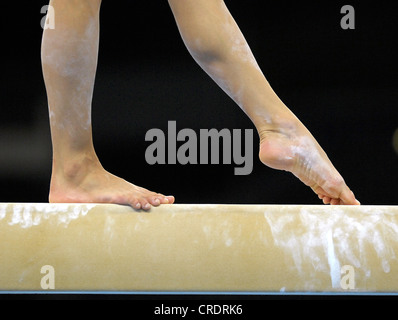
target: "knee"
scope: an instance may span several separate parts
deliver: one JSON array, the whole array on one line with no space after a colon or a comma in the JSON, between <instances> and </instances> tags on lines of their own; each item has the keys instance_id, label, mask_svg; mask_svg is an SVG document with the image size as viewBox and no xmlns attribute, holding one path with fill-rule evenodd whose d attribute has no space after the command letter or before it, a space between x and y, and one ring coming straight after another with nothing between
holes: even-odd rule
<instances>
[{"instance_id":1,"label":"knee","mask_svg":"<svg viewBox=\"0 0 398 320\"><path fill-rule=\"evenodd\" d=\"M190 25L190 27L180 28L180 32L184 43L186 47L194 59L201 65L213 65L222 60L223 56L223 52L220 48L219 40L216 35L208 30L208 26L202 27L198 27L194 25Z\"/></svg>"}]
</instances>

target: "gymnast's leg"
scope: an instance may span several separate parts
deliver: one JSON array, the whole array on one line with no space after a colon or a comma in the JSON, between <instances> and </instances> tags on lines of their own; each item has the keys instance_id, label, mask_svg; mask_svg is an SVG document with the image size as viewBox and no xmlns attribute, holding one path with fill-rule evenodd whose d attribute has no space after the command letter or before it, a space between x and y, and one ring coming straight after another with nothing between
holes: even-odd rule
<instances>
[{"instance_id":1,"label":"gymnast's leg","mask_svg":"<svg viewBox=\"0 0 398 320\"><path fill-rule=\"evenodd\" d=\"M270 86L259 67L242 33L222 0L168 0L182 37L189 51L195 60L224 91L238 104L254 123L260 137L260 146L259 157L264 164L272 168L291 172L305 184L311 188L325 204L359 204L354 195L318 143L307 129L279 98Z\"/></svg>"},{"instance_id":2,"label":"gymnast's leg","mask_svg":"<svg viewBox=\"0 0 398 320\"><path fill-rule=\"evenodd\" d=\"M49 198L49 202L63 202L112 203L129 205L134 208L148 210L152 206L174 202L174 197L162 195L134 185L106 171L102 166L95 152L92 138L91 115L91 106L97 62L99 38L99 15L101 0L51 0L50 5L54 8L55 16L55 29L44 29L42 44L42 66L48 101L52 144L53 148L53 159Z\"/></svg>"}]
</instances>

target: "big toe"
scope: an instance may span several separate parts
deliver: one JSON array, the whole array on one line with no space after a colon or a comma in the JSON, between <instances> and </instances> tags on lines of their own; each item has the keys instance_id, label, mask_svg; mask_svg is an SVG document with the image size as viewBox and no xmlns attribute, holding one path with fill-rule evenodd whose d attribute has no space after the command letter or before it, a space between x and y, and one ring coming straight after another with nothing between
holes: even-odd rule
<instances>
[{"instance_id":1,"label":"big toe","mask_svg":"<svg viewBox=\"0 0 398 320\"><path fill-rule=\"evenodd\" d=\"M341 192L340 199L342 200L343 204L350 205L360 205L360 203L356 198L353 192L347 187Z\"/></svg>"}]
</instances>

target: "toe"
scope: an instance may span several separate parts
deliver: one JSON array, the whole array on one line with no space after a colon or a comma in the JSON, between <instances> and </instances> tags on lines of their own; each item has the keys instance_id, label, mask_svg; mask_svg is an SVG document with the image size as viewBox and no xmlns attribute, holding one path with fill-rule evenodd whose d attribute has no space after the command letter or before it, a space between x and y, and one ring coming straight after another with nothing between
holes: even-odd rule
<instances>
[{"instance_id":1,"label":"toe","mask_svg":"<svg viewBox=\"0 0 398 320\"><path fill-rule=\"evenodd\" d=\"M170 204L174 203L175 199L174 200L174 196L166 196L162 194L159 194L158 199L159 199L161 204Z\"/></svg>"},{"instance_id":2,"label":"toe","mask_svg":"<svg viewBox=\"0 0 398 320\"><path fill-rule=\"evenodd\" d=\"M133 208L138 210L141 209L141 203L137 200L135 200L132 204L132 206Z\"/></svg>"},{"instance_id":3,"label":"toe","mask_svg":"<svg viewBox=\"0 0 398 320\"><path fill-rule=\"evenodd\" d=\"M354 193L347 187L345 187L341 193L340 196L340 198L343 204L350 205L360 205L360 201L356 200Z\"/></svg>"},{"instance_id":4,"label":"toe","mask_svg":"<svg viewBox=\"0 0 398 320\"><path fill-rule=\"evenodd\" d=\"M153 197L149 199L149 203L154 206L158 206L162 203L161 202L158 197Z\"/></svg>"},{"instance_id":5,"label":"toe","mask_svg":"<svg viewBox=\"0 0 398 320\"><path fill-rule=\"evenodd\" d=\"M327 196L324 196L323 199L322 198L324 204L330 204L331 200L331 198Z\"/></svg>"},{"instance_id":6,"label":"toe","mask_svg":"<svg viewBox=\"0 0 398 320\"><path fill-rule=\"evenodd\" d=\"M141 208L146 211L150 210L151 206L151 205L149 202L145 201L141 201Z\"/></svg>"}]
</instances>

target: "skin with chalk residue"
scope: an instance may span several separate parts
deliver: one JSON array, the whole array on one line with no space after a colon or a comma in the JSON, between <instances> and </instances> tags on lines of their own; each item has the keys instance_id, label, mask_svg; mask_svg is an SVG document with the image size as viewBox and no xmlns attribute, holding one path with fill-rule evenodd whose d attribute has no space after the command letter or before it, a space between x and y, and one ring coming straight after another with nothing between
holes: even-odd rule
<instances>
[{"instance_id":1,"label":"skin with chalk residue","mask_svg":"<svg viewBox=\"0 0 398 320\"><path fill-rule=\"evenodd\" d=\"M54 9L56 16L56 28L44 30L42 45L42 65L48 100L53 151L53 164L49 198L49 202L62 202L113 203L130 205L134 208L148 210L152 206L174 202L174 196L165 196L135 185L110 173L103 168L95 152L92 138L91 115L91 106L98 55L99 31L99 12L101 0L53 0L49 3Z\"/></svg>"},{"instance_id":2,"label":"skin with chalk residue","mask_svg":"<svg viewBox=\"0 0 398 320\"><path fill-rule=\"evenodd\" d=\"M260 148L259 157L264 164L272 168L291 172L314 191L325 204L359 204L355 197L318 143L306 128L278 97L269 84L258 65L241 31L222 0L168 0L173 12L182 37L189 51L195 60L209 75L242 109L247 114L254 124L260 137Z\"/></svg>"},{"instance_id":3,"label":"skin with chalk residue","mask_svg":"<svg viewBox=\"0 0 398 320\"><path fill-rule=\"evenodd\" d=\"M56 28L44 30L42 45L42 65L48 100L53 151L53 164L49 198L49 202L68 202L113 203L130 205L134 208L147 210L151 207L174 202L174 196L166 196L135 185L111 174L102 167L93 146L91 121L91 106L98 55L99 31L99 13L101 0L51 0L50 4L54 9L56 17ZM274 92L265 78L240 30L222 0L168 0L183 40L195 60L224 91L234 100L253 122L260 137L260 160L266 165L272 168L290 171L305 184L313 189L325 204L359 204L352 193L317 142L303 125L283 103Z\"/></svg>"}]
</instances>

